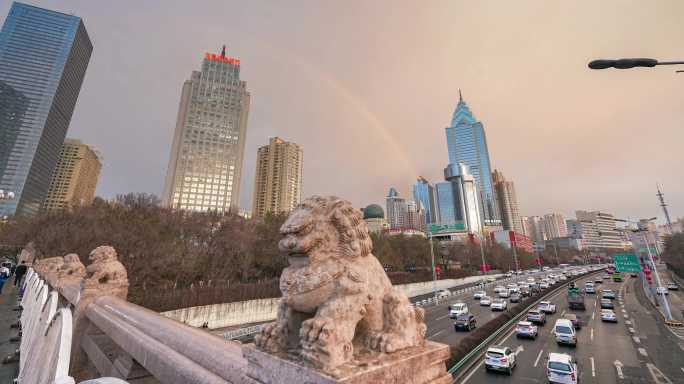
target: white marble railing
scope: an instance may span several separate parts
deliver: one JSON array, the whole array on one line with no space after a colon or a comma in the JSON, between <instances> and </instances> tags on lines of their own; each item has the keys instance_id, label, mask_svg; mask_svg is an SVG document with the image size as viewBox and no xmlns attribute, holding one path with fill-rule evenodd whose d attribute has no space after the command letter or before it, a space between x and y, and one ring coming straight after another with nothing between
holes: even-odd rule
<instances>
[{"instance_id":1,"label":"white marble railing","mask_svg":"<svg viewBox=\"0 0 684 384\"><path fill-rule=\"evenodd\" d=\"M72 312L69 306L60 306L58 292L50 287L33 269L29 269L27 276L22 286L24 294L21 300L22 311L20 319L22 334L20 346L19 374L16 382L22 384L66 384L75 383L74 378L69 375L73 328L72 317ZM118 384L127 383L121 380L112 378L102 378L89 381L86 383Z\"/></svg>"}]
</instances>

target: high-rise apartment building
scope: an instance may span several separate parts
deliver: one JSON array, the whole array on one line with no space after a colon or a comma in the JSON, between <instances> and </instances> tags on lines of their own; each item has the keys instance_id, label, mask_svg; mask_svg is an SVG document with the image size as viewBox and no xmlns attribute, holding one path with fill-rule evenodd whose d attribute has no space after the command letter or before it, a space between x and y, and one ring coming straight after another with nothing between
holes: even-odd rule
<instances>
[{"instance_id":1,"label":"high-rise apartment building","mask_svg":"<svg viewBox=\"0 0 684 384\"><path fill-rule=\"evenodd\" d=\"M57 165L53 174L49 190L42 207L43 211L56 211L68 209L74 206L82 206L91 204L94 198L102 163L98 151L76 139L66 139L62 147Z\"/></svg>"},{"instance_id":2,"label":"high-rise apartment building","mask_svg":"<svg viewBox=\"0 0 684 384\"><path fill-rule=\"evenodd\" d=\"M419 231L424 231L426 227L424 210L420 201L417 202L408 200L410 201L406 201L407 210L407 223L406 225L407 229L411 229Z\"/></svg>"},{"instance_id":3,"label":"high-rise apartment building","mask_svg":"<svg viewBox=\"0 0 684 384\"><path fill-rule=\"evenodd\" d=\"M421 203L424 214L424 220L425 224L437 223L436 211L435 190L432 184L429 183L426 179L421 176L413 186L413 196L415 201Z\"/></svg>"},{"instance_id":4,"label":"high-rise apartment building","mask_svg":"<svg viewBox=\"0 0 684 384\"><path fill-rule=\"evenodd\" d=\"M463 99L459 90L459 101L452 118L451 124L446 130L447 145L449 158L449 163L454 164L463 163L467 165L469 170L476 182L479 195L478 200L481 205L481 216L485 226L500 226L501 222L491 176L491 166L485 133L483 124L476 119Z\"/></svg>"},{"instance_id":5,"label":"high-rise apartment building","mask_svg":"<svg viewBox=\"0 0 684 384\"><path fill-rule=\"evenodd\" d=\"M514 184L512 181L507 181L501 171L495 170L492 175L494 189L501 215L500 216L504 230L512 230L520 234L523 234L522 224L516 192Z\"/></svg>"},{"instance_id":6,"label":"high-rise apartment building","mask_svg":"<svg viewBox=\"0 0 684 384\"><path fill-rule=\"evenodd\" d=\"M568 234L566 223L566 221L563 215L559 213L551 213L543 216L543 228L546 239L551 239L555 238L566 237Z\"/></svg>"},{"instance_id":7,"label":"high-rise apartment building","mask_svg":"<svg viewBox=\"0 0 684 384\"><path fill-rule=\"evenodd\" d=\"M201 70L192 72L190 79L183 84L179 108L163 196L163 203L171 208L194 211L238 212L238 205L247 121L250 104L250 96L244 81L240 80L240 60L225 56L225 45L221 54L206 53L202 61Z\"/></svg>"},{"instance_id":8,"label":"high-rise apartment building","mask_svg":"<svg viewBox=\"0 0 684 384\"><path fill-rule=\"evenodd\" d=\"M0 201L0 217L10 215L30 216L38 212L47 194L50 184L85 75L93 47L83 23L79 17L20 3L14 1L0 33L0 189L13 192L17 198Z\"/></svg>"},{"instance_id":9,"label":"high-rise apartment building","mask_svg":"<svg viewBox=\"0 0 684 384\"><path fill-rule=\"evenodd\" d=\"M404 229L408 227L408 211L406 201L405 199L400 197L396 189L391 187L386 198L386 211L387 213L386 218L391 230L392 229Z\"/></svg>"},{"instance_id":10,"label":"high-rise apartment building","mask_svg":"<svg viewBox=\"0 0 684 384\"><path fill-rule=\"evenodd\" d=\"M567 224L570 226L570 233L572 237L582 239L584 247L591 250L614 249L624 249L627 244L623 239L621 232L617 230L616 222L614 216L608 213L597 211L576 211L577 220L568 220Z\"/></svg>"},{"instance_id":11,"label":"high-rise apartment building","mask_svg":"<svg viewBox=\"0 0 684 384\"><path fill-rule=\"evenodd\" d=\"M253 207L252 214L256 217L262 217L269 213L290 212L301 200L303 161L303 152L299 145L275 137L270 139L268 145L260 147L257 154L256 171L253 198Z\"/></svg>"},{"instance_id":12,"label":"high-rise apartment building","mask_svg":"<svg viewBox=\"0 0 684 384\"><path fill-rule=\"evenodd\" d=\"M529 238L537 245L543 246L546 239L543 224L543 218L538 216L525 216L521 219L523 226L523 234Z\"/></svg>"}]
</instances>

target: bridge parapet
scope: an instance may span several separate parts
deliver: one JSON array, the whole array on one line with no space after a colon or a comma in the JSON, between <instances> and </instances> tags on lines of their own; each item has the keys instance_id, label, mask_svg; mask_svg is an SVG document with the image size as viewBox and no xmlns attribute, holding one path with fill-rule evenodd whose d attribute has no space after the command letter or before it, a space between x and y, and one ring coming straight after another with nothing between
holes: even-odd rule
<instances>
[{"instance_id":1,"label":"bridge parapet","mask_svg":"<svg viewBox=\"0 0 684 384\"><path fill-rule=\"evenodd\" d=\"M45 384L64 384L79 381L83 384L155 383L239 384L244 382L243 369L246 364L239 345L167 318L157 313L126 301L128 286L126 270L117 259L115 249L104 245L95 249L90 256L91 263L86 269L76 255L38 260L29 271L23 286L22 339L20 347L20 364L19 383Z\"/></svg>"}]
</instances>

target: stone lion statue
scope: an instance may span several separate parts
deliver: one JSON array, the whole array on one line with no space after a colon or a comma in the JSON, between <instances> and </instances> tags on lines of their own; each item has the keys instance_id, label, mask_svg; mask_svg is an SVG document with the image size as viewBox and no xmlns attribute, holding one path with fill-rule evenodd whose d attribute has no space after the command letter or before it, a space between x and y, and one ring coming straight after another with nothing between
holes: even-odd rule
<instances>
[{"instance_id":1,"label":"stone lion statue","mask_svg":"<svg viewBox=\"0 0 684 384\"><path fill-rule=\"evenodd\" d=\"M64 256L63 263L57 271L57 275L56 279L55 288L59 288L65 285L79 282L86 276L86 268L81 262L79 257L77 254L71 253Z\"/></svg>"},{"instance_id":2,"label":"stone lion statue","mask_svg":"<svg viewBox=\"0 0 684 384\"><path fill-rule=\"evenodd\" d=\"M91 264L86 267L86 275L83 284L83 290L86 291L90 290L105 291L114 296L120 297L125 299L128 292L128 285L127 272L122 263L118 261L117 254L114 248L110 246L100 246L91 251L89 258Z\"/></svg>"},{"instance_id":3,"label":"stone lion statue","mask_svg":"<svg viewBox=\"0 0 684 384\"><path fill-rule=\"evenodd\" d=\"M57 277L58 271L62 266L64 262L64 258L60 256L56 256L54 257L44 258L36 261L33 267L36 272L47 281L54 286L54 283Z\"/></svg>"},{"instance_id":4,"label":"stone lion statue","mask_svg":"<svg viewBox=\"0 0 684 384\"><path fill-rule=\"evenodd\" d=\"M276 321L267 325L256 337L255 342L257 348L270 353L298 352L303 360L325 371L330 371L353 359L355 352L368 351L390 353L423 343L426 330L423 309L412 307L405 294L395 291L382 266L371 252L372 244L367 227L359 211L348 202L339 198L314 196L303 201L290 215L280 230L283 237L278 247L288 255L289 266L282 273L280 280L281 297Z\"/></svg>"}]
</instances>

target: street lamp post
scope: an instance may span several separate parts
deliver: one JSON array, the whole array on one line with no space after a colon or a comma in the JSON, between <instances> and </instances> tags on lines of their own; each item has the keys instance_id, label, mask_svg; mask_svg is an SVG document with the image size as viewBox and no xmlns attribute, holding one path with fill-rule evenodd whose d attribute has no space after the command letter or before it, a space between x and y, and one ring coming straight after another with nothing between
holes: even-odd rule
<instances>
[{"instance_id":1,"label":"street lamp post","mask_svg":"<svg viewBox=\"0 0 684 384\"><path fill-rule=\"evenodd\" d=\"M432 264L433 284L433 293L435 300L437 297L436 276L435 256L434 255L433 236L433 232L428 232L428 233L430 248L431 260Z\"/></svg>"},{"instance_id":2,"label":"street lamp post","mask_svg":"<svg viewBox=\"0 0 684 384\"><path fill-rule=\"evenodd\" d=\"M610 68L621 69L629 69L637 67L654 67L660 65L684 65L684 61L673 61L663 62L650 58L626 58L624 59L619 59L615 60L611 59L600 59L594 60L588 63L588 67L591 69L598 70ZM684 71L675 71L679 73Z\"/></svg>"}]
</instances>

